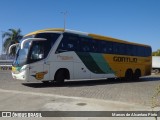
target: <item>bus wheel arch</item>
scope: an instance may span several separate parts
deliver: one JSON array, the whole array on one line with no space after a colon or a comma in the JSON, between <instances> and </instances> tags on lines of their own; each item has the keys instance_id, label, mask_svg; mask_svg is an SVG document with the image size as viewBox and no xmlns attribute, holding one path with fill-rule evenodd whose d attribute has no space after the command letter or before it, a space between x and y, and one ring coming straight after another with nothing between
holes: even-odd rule
<instances>
[{"instance_id":1,"label":"bus wheel arch","mask_svg":"<svg viewBox=\"0 0 160 120\"><path fill-rule=\"evenodd\" d=\"M133 70L131 69L127 69L125 73L125 80L129 81L132 80L133 80Z\"/></svg>"},{"instance_id":2,"label":"bus wheel arch","mask_svg":"<svg viewBox=\"0 0 160 120\"><path fill-rule=\"evenodd\" d=\"M141 75L141 70L138 68L137 68L134 73L134 78L135 80L139 80L139 76L140 78L142 74Z\"/></svg>"},{"instance_id":3,"label":"bus wheel arch","mask_svg":"<svg viewBox=\"0 0 160 120\"><path fill-rule=\"evenodd\" d=\"M64 83L65 79L70 79L70 74L68 69L64 68L61 68L57 70L54 77L54 81L56 85L62 85Z\"/></svg>"}]
</instances>

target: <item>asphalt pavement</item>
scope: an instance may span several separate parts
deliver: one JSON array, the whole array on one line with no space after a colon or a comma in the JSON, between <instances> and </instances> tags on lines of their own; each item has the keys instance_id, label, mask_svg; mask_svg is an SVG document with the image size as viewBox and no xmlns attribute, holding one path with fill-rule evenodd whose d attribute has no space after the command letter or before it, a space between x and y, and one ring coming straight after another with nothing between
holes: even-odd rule
<instances>
[{"instance_id":1,"label":"asphalt pavement","mask_svg":"<svg viewBox=\"0 0 160 120\"><path fill-rule=\"evenodd\" d=\"M53 84L47 85L40 83L26 83L25 81L13 80L11 76L10 72L2 71L4 72L0 72L0 110L3 111L67 111L64 113L62 113L62 116L56 117L32 118L29 119L35 119L46 120L50 119L55 120L62 120L66 119L71 120L85 120L114 120L118 119L119 120L155 120L155 117L114 117L116 116L108 117L100 117L99 113L104 115L103 111L153 111L151 110L160 111L159 100L159 95L155 98L157 106L153 108L151 107L152 103L152 96L157 92L156 87L160 84L160 80L159 76L152 76L143 78L139 81L135 81L127 82L117 80L109 81L100 80L90 81L73 81L65 83L65 85L61 87L55 87ZM78 111L81 116L75 117L72 112L68 113L68 111ZM63 114L72 114L72 115L68 117L64 117ZM96 111L94 114L89 112L87 113L83 111ZM18 119L16 118L0 118L1 119L8 119L6 120L13 119ZM87 117L84 117L85 114L91 114ZM22 119L28 119L27 117ZM94 117L97 115L99 117Z\"/></svg>"}]
</instances>

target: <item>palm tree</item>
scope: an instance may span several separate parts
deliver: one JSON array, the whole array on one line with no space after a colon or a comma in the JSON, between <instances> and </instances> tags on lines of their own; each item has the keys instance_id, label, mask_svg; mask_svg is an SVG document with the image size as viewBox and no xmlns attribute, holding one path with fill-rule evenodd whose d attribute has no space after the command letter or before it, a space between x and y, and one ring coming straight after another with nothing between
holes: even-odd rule
<instances>
[{"instance_id":1,"label":"palm tree","mask_svg":"<svg viewBox=\"0 0 160 120\"><path fill-rule=\"evenodd\" d=\"M6 52L8 52L9 46L16 43L19 43L20 39L22 39L23 36L21 34L21 30L19 29L8 29L8 31L3 33L2 36L3 40L4 38L3 48L5 49L2 49ZM16 52L16 48L13 48L11 52L11 55L15 56Z\"/></svg>"}]
</instances>

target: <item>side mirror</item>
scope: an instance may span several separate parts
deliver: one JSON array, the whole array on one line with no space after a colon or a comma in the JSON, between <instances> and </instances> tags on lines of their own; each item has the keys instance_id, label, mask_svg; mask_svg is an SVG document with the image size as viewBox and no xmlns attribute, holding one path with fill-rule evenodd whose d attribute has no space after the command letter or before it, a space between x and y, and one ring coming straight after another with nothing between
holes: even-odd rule
<instances>
[{"instance_id":1,"label":"side mirror","mask_svg":"<svg viewBox=\"0 0 160 120\"><path fill-rule=\"evenodd\" d=\"M11 52L12 48L17 46L21 44L19 43L15 43L17 44L13 44L9 47L8 54L12 53Z\"/></svg>"},{"instance_id":2,"label":"side mirror","mask_svg":"<svg viewBox=\"0 0 160 120\"><path fill-rule=\"evenodd\" d=\"M23 49L25 45L28 41L44 41L48 39L42 38L29 38L24 40L23 40L21 44L21 49Z\"/></svg>"}]
</instances>

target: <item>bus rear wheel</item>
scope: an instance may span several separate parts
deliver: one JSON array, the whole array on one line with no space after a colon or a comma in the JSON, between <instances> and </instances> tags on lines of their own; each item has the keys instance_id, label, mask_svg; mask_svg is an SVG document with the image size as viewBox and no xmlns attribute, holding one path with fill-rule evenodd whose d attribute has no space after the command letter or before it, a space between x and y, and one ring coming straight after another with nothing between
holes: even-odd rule
<instances>
[{"instance_id":1,"label":"bus rear wheel","mask_svg":"<svg viewBox=\"0 0 160 120\"><path fill-rule=\"evenodd\" d=\"M125 79L126 81L130 81L133 80L133 73L132 69L127 69L126 73L125 74Z\"/></svg>"},{"instance_id":2,"label":"bus rear wheel","mask_svg":"<svg viewBox=\"0 0 160 120\"><path fill-rule=\"evenodd\" d=\"M49 81L42 81L43 84L49 84Z\"/></svg>"},{"instance_id":3,"label":"bus rear wheel","mask_svg":"<svg viewBox=\"0 0 160 120\"><path fill-rule=\"evenodd\" d=\"M160 72L159 69L154 69L154 72L157 74Z\"/></svg>"}]
</instances>

